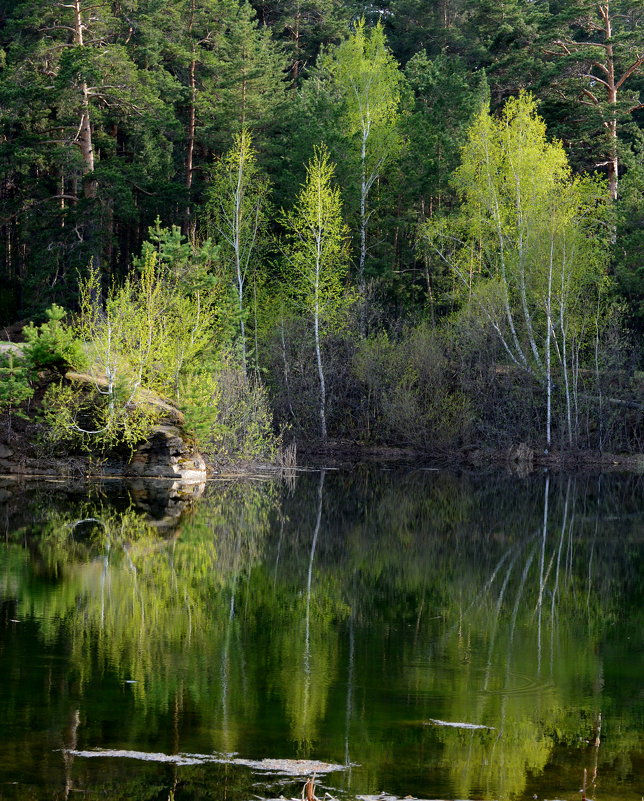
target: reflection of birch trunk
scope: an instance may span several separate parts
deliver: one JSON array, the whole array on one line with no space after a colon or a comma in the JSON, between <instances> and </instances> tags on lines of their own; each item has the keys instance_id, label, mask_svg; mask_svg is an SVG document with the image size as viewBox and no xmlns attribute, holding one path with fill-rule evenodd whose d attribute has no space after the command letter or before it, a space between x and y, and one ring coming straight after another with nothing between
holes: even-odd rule
<instances>
[{"instance_id":1,"label":"reflection of birch trunk","mask_svg":"<svg viewBox=\"0 0 644 801\"><path fill-rule=\"evenodd\" d=\"M318 499L317 514L310 554L307 578L307 591L306 614L305 637L305 670L308 675L310 666L309 662L310 658L310 608L313 566L314 558L320 529L322 512L323 491L325 476L325 470L320 471L320 479L318 487Z\"/></svg>"},{"instance_id":2,"label":"reflection of birch trunk","mask_svg":"<svg viewBox=\"0 0 644 801\"><path fill-rule=\"evenodd\" d=\"M324 482L325 478L325 470L320 471L320 479L318 487L318 499L316 520L311 547L307 577L307 592L305 626L304 671L305 676L302 721L308 721L308 710L310 694L311 672L310 616L310 608L314 558L321 524Z\"/></svg>"},{"instance_id":3,"label":"reflection of birch trunk","mask_svg":"<svg viewBox=\"0 0 644 801\"><path fill-rule=\"evenodd\" d=\"M595 735L593 743L594 748L593 771L592 770L591 784L595 785L598 773L598 764L599 750L601 742L602 714L600 710L597 717L595 731Z\"/></svg>"},{"instance_id":4,"label":"reflection of birch trunk","mask_svg":"<svg viewBox=\"0 0 644 801\"><path fill-rule=\"evenodd\" d=\"M557 552L555 574L555 580L551 598L551 674L553 673L554 665L554 640L555 624L556 602L559 589L559 585L561 558L567 523L570 495L571 479L568 478L565 497L564 508L560 538Z\"/></svg>"},{"instance_id":5,"label":"reflection of birch trunk","mask_svg":"<svg viewBox=\"0 0 644 801\"><path fill-rule=\"evenodd\" d=\"M244 527L242 514L238 531L234 565L233 566L233 581L232 585L228 619L225 625L226 627L222 651L221 674L222 731L225 742L225 750L232 750L229 738L229 687L230 665L230 647L235 615L236 586L238 581L242 534Z\"/></svg>"},{"instance_id":6,"label":"reflection of birch trunk","mask_svg":"<svg viewBox=\"0 0 644 801\"><path fill-rule=\"evenodd\" d=\"M488 658L485 677L482 689L487 690L491 673L492 665L492 659L501 613L501 609L506 590L517 558L516 554L509 565L497 599L497 601L488 651Z\"/></svg>"},{"instance_id":7,"label":"reflection of birch trunk","mask_svg":"<svg viewBox=\"0 0 644 801\"><path fill-rule=\"evenodd\" d=\"M540 580L538 602L537 606L538 610L538 630L537 645L538 671L540 674L541 666L542 644L542 608L544 584L545 550L547 535L549 503L549 496L550 476L547 474L544 491L544 508L542 534L541 552L540 557Z\"/></svg>"},{"instance_id":8,"label":"reflection of birch trunk","mask_svg":"<svg viewBox=\"0 0 644 801\"><path fill-rule=\"evenodd\" d=\"M109 576L109 559L111 543L108 538L106 545L106 552L103 558L103 569L101 573L101 611L100 616L101 630L104 630L105 612L105 586Z\"/></svg>"},{"instance_id":9,"label":"reflection of birch trunk","mask_svg":"<svg viewBox=\"0 0 644 801\"><path fill-rule=\"evenodd\" d=\"M517 617L528 574L534 558L534 547L525 564L512 613L508 643L506 660L505 689L509 689L512 659L513 643ZM504 694L501 704L499 734L503 733L505 721L505 713L508 696ZM496 742L493 749L496 749Z\"/></svg>"},{"instance_id":10,"label":"reflection of birch trunk","mask_svg":"<svg viewBox=\"0 0 644 801\"><path fill-rule=\"evenodd\" d=\"M350 757L350 733L352 712L353 690L354 662L355 643L354 628L353 609L349 617L349 642L348 665L347 688L345 723L345 765L347 769L348 784L347 789L349 789L350 785L351 772L350 768L351 764Z\"/></svg>"},{"instance_id":11,"label":"reflection of birch trunk","mask_svg":"<svg viewBox=\"0 0 644 801\"><path fill-rule=\"evenodd\" d=\"M273 588L276 589L277 580L277 576L279 564L281 556L281 551L285 527L285 517L283 511L280 511L280 531L276 556L274 572L273 583Z\"/></svg>"}]
</instances>

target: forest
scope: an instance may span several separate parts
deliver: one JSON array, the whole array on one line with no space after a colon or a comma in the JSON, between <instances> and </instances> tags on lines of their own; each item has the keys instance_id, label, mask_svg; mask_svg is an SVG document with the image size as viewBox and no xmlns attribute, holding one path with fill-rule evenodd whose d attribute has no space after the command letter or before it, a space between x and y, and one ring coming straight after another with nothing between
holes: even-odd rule
<instances>
[{"instance_id":1,"label":"forest","mask_svg":"<svg viewBox=\"0 0 644 801\"><path fill-rule=\"evenodd\" d=\"M522 460L543 452L641 453L644 449L644 160L644 9L638 0L355 0L6 0L0 3L0 300L0 406L4 437L36 418L49 448L99 453L140 443L159 420L164 403L181 411L187 432L210 460L279 458L286 445L386 446L447 455L487 449Z\"/></svg>"}]
</instances>

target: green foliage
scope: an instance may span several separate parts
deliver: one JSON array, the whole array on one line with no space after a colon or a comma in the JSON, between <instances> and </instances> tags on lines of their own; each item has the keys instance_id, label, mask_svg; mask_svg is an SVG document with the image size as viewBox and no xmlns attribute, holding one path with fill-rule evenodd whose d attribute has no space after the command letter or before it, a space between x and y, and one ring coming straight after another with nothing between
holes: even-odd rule
<instances>
[{"instance_id":1,"label":"green foliage","mask_svg":"<svg viewBox=\"0 0 644 801\"><path fill-rule=\"evenodd\" d=\"M66 325L63 321L66 316L65 310L56 303L46 310L47 321L36 327L32 321L22 331L27 344L23 348L31 366L37 370L43 368L54 368L64 371L70 367L77 369L81 369L86 361L81 344L72 326Z\"/></svg>"},{"instance_id":2,"label":"green foliage","mask_svg":"<svg viewBox=\"0 0 644 801\"><path fill-rule=\"evenodd\" d=\"M637 334L644 334L644 261L641 257L644 247L644 226L642 226L642 209L644 205L644 143L640 151L631 164L629 171L620 183L620 197L616 206L617 226L617 234L612 250L616 289L620 297L626 300L631 326Z\"/></svg>"},{"instance_id":3,"label":"green foliage","mask_svg":"<svg viewBox=\"0 0 644 801\"><path fill-rule=\"evenodd\" d=\"M535 101L527 94L508 100L500 119L495 120L484 110L472 124L460 167L454 172L453 183L463 202L459 217L434 219L423 227L426 246L450 267L467 296L495 330L511 363L543 384L547 399L546 438L549 447L554 361L560 378L560 391L565 393L568 439L571 444L577 432L573 421L571 388L576 381L580 350L590 341L595 308L605 285L610 214L607 208L604 182L594 177L573 178L561 143L546 140L545 124L537 114ZM480 285L492 282L494 292L479 291Z\"/></svg>"},{"instance_id":4,"label":"green foliage","mask_svg":"<svg viewBox=\"0 0 644 801\"><path fill-rule=\"evenodd\" d=\"M249 461L258 460L271 461L275 459L280 444L280 438L275 435L273 428L273 417L266 388L254 379L248 378L232 358L224 357L220 367L211 379L218 400L216 422L209 435L206 431L199 441L204 453L216 461L245 460ZM212 409L207 414L212 415Z\"/></svg>"},{"instance_id":5,"label":"green foliage","mask_svg":"<svg viewBox=\"0 0 644 801\"><path fill-rule=\"evenodd\" d=\"M348 258L347 239L348 230L342 219L342 203L339 190L331 185L335 166L330 162L327 147L321 146L315 149L313 158L308 164L306 181L299 194L294 208L284 219L287 235L284 253L294 272L294 295L306 310L312 324L319 385L319 412L322 440L327 439L326 406L326 387L321 343L330 325L339 320L340 311L347 308L348 295L342 293Z\"/></svg>"},{"instance_id":6,"label":"green foliage","mask_svg":"<svg viewBox=\"0 0 644 801\"><path fill-rule=\"evenodd\" d=\"M573 361L593 366L591 330L603 329L606 315L594 288L615 296L636 339L642 327L641 226L642 78L640 10L635 0L546 2L517 0L385 0L369 3L352 0L174 0L101 5L84 0L77 5L17 0L6 7L0 29L0 162L4 180L1 198L0 324L39 317L49 305L54 316L25 330L34 368L81 369L86 355L58 310L79 308L78 273L84 287L91 262L97 274L93 303L130 326L130 335L109 324L121 339L120 354L107 370L105 328L94 333L103 353L89 353L92 375L118 375L108 392L123 390L126 402L138 385L174 400L194 361L206 359L215 375L234 348L248 376L278 385L280 376L269 376L276 291L287 271L276 252L287 221L269 207L293 208L314 147L327 146L342 195L342 214L353 237L357 304L354 324L361 335L412 330L426 307L434 324L442 325L467 299L504 339L505 358L518 365L529 385L545 381L548 319L556 320L551 344L557 388ZM322 357L345 359L347 370L335 371L329 398L344 432L361 403L348 366L359 340L342 332L336 341L322 341ZM512 99L505 109L506 140L493 123L487 132L478 111L489 100L493 110L522 91L533 92L547 127L562 143L546 143L535 114ZM196 299L208 306L208 343L181 352ZM600 185L587 173L608 169L615 221L597 195ZM311 296L300 278L287 284L300 309ZM346 304L327 320L319 307L321 328L338 329ZM602 279L605 248L611 250L613 284ZM519 177L520 204L512 196L513 169ZM553 270L549 270L548 242L555 242ZM148 337L144 329L153 317L160 325ZM466 134L474 119L479 144ZM145 277L156 258L154 286ZM591 326L589 309L603 309ZM499 215L488 203L498 193ZM454 213L459 195L466 213ZM466 158L454 178L462 147Z\"/></svg>"},{"instance_id":7,"label":"green foliage","mask_svg":"<svg viewBox=\"0 0 644 801\"><path fill-rule=\"evenodd\" d=\"M146 248L139 264L140 275L128 277L121 286L111 288L103 305L98 274L94 269L80 286L81 308L75 332L86 343L88 363L85 388L76 389L65 385L51 387L45 399L45 414L54 440L78 441L83 448L106 450L121 444L131 447L144 438L162 414L163 406L160 396L171 399L177 396L182 376L190 371L195 360L213 345L215 324L213 300L198 290L186 295L184 278L171 259L160 265L157 252L152 246Z\"/></svg>"},{"instance_id":8,"label":"green foliage","mask_svg":"<svg viewBox=\"0 0 644 801\"><path fill-rule=\"evenodd\" d=\"M10 351L5 354L0 354L0 412L7 411L11 413L32 397L34 392L31 382L31 369L25 365L22 359L18 358L18 364L14 354Z\"/></svg>"},{"instance_id":9,"label":"green foliage","mask_svg":"<svg viewBox=\"0 0 644 801\"><path fill-rule=\"evenodd\" d=\"M221 258L220 247L208 239L199 242L191 241L182 233L178 225L163 227L158 216L153 225L148 230L148 239L143 243L141 256L133 258L133 267L140 272L148 258L156 258L160 270L167 274L180 292L190 295L196 292L212 293L218 298L219 292L216 270ZM156 256L150 256L154 252Z\"/></svg>"},{"instance_id":10,"label":"green foliage","mask_svg":"<svg viewBox=\"0 0 644 801\"><path fill-rule=\"evenodd\" d=\"M405 91L404 76L387 45L384 29L380 23L369 30L363 17L357 22L351 36L322 57L320 68L328 74L331 92L338 97L342 105L342 129L346 132L357 169L353 178L354 191L358 198L358 236L359 240L358 281L364 298L366 285L365 267L368 254L367 230L371 213L368 207L368 201L375 183L386 174L388 166L398 158L402 147L399 124L402 102Z\"/></svg>"},{"instance_id":11,"label":"green foliage","mask_svg":"<svg viewBox=\"0 0 644 801\"><path fill-rule=\"evenodd\" d=\"M361 429L366 441L395 443L400 446L412 446L421 450L429 447L433 450L453 448L468 437L473 420L471 400L453 382L451 366L446 355L442 334L425 326L420 326L394 341L384 334L362 340L355 356L354 367L358 379L365 388L368 401L363 410Z\"/></svg>"},{"instance_id":12,"label":"green foliage","mask_svg":"<svg viewBox=\"0 0 644 801\"><path fill-rule=\"evenodd\" d=\"M120 287L112 287L103 308L98 300L100 287L95 271L81 286L81 311L78 328L83 339L91 343L91 374L99 377L105 377L110 385L127 387L132 394L141 386L171 398L176 395L181 374L211 343L214 311L211 299L198 290L192 295L184 295L175 275L158 263L156 251L145 249L139 275L128 277Z\"/></svg>"},{"instance_id":13,"label":"green foliage","mask_svg":"<svg viewBox=\"0 0 644 801\"><path fill-rule=\"evenodd\" d=\"M185 430L196 440L198 447L204 451L209 451L213 449L213 443L217 443L220 439L218 420L221 391L217 377L211 373L189 373L182 377L179 385L178 400L179 408L183 411L185 419Z\"/></svg>"},{"instance_id":14,"label":"green foliage","mask_svg":"<svg viewBox=\"0 0 644 801\"><path fill-rule=\"evenodd\" d=\"M258 168L256 154L249 131L245 128L235 137L232 148L215 166L207 202L208 228L212 229L220 245L224 267L236 297L241 360L244 370L247 370L247 352L248 348L246 327L249 305L247 284L256 285L261 271L261 257L267 226L267 208L270 184ZM256 314L253 328L257 330L257 319Z\"/></svg>"},{"instance_id":15,"label":"green foliage","mask_svg":"<svg viewBox=\"0 0 644 801\"><path fill-rule=\"evenodd\" d=\"M280 0L276 2L267 2L267 0L256 0L253 4L262 22L273 30L285 43L288 55L291 62L289 70L292 81L296 83L308 65L314 63L321 47L337 40L348 28L351 12L344 0Z\"/></svg>"},{"instance_id":16,"label":"green foliage","mask_svg":"<svg viewBox=\"0 0 644 801\"><path fill-rule=\"evenodd\" d=\"M449 206L453 196L449 179L459 163L461 147L465 144L468 129L473 119L489 101L489 91L484 70L477 77L469 74L462 60L443 53L430 60L426 51L419 51L405 66L405 75L415 96L414 111L404 120L404 130L409 142L403 158L403 170L407 176L406 189L413 204L420 205L423 216L430 216Z\"/></svg>"},{"instance_id":17,"label":"green foliage","mask_svg":"<svg viewBox=\"0 0 644 801\"><path fill-rule=\"evenodd\" d=\"M141 401L138 396L130 394L121 387L115 387L109 393L98 385L92 388L61 383L48 386L42 404L42 417L47 427L46 438L51 444L80 449L88 453L103 453L115 448L124 447L132 450L148 436L153 426L160 419L160 410L153 405Z\"/></svg>"},{"instance_id":18,"label":"green foliage","mask_svg":"<svg viewBox=\"0 0 644 801\"><path fill-rule=\"evenodd\" d=\"M314 324L326 328L338 320L341 310L346 307L345 279L348 271L348 229L342 218L342 201L339 189L331 184L335 170L326 147L322 146L315 149L315 154L307 166L307 178L298 196L293 210L283 216L283 223L287 231L284 249L286 260L293 273L293 280L288 281L292 298L313 317Z\"/></svg>"},{"instance_id":19,"label":"green foliage","mask_svg":"<svg viewBox=\"0 0 644 801\"><path fill-rule=\"evenodd\" d=\"M323 65L328 70L335 87L345 105L344 114L348 133L360 139L373 137L368 158L370 171L383 159L391 158L388 152L392 149L396 118L400 106L403 76L393 55L388 47L384 28L379 24L369 30L363 17L357 22L353 31L349 37L324 56Z\"/></svg>"}]
</instances>

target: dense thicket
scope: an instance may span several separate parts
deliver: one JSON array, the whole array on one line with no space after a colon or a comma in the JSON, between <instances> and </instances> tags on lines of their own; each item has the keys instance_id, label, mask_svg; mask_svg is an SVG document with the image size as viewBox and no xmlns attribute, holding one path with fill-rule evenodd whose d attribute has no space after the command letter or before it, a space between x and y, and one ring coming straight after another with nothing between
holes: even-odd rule
<instances>
[{"instance_id":1,"label":"dense thicket","mask_svg":"<svg viewBox=\"0 0 644 801\"><path fill-rule=\"evenodd\" d=\"M622 447L638 438L642 416L632 379L644 323L643 223L644 153L644 11L636 0L436 0L385 0L373 4L335 0L153 0L71 1L10 0L0 3L0 325L39 316L54 301L76 312L80 288L91 274L105 293L129 276L146 242L167 254L164 270L183 264L181 275L163 279L193 303L197 289L226 318L212 338L242 368L244 379L267 384L279 424L311 436L315 432L319 393L314 366L324 355L326 386L322 394L330 434L415 444L468 442L472 439L541 442L544 416L550 417L562 443ZM519 281L507 296L523 310L517 342L525 335L533 363L508 361L504 324L514 336L512 315L502 323L489 313L498 253L527 241L519 227L492 256L460 164L476 120L489 102L493 115L524 90L533 94L550 136L562 142L554 173L606 177L606 186L558 211L569 242L588 235L601 242L602 254L593 253L586 268L562 269L580 287L591 274L596 296L575 295L576 312L555 337L553 294L531 287L534 309ZM352 260L343 315L321 343L310 333L300 291L295 290L285 237L315 146L328 149L348 228ZM465 292L451 258L428 245L427 224L444 226L468 246L486 303L472 303L473 282ZM533 324L547 346L564 371L555 377L531 343ZM539 220L526 236L539 239L552 209L546 200L530 219ZM594 229L580 221L594 215ZM546 254L531 255L544 267ZM560 232L549 231L561 248Z\"/></svg>"}]
</instances>

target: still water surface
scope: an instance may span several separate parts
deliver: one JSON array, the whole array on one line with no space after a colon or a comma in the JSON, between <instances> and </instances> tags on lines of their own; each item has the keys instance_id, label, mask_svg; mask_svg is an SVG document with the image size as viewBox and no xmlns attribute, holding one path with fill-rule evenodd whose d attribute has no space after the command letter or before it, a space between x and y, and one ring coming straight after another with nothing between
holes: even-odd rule
<instances>
[{"instance_id":1,"label":"still water surface","mask_svg":"<svg viewBox=\"0 0 644 801\"><path fill-rule=\"evenodd\" d=\"M304 781L293 760L316 760L337 766L329 772L318 765L316 795L347 799L382 793L431 799L579 799L585 781L587 798L638 801L644 796L644 487L642 477L462 476L426 470L361 470L300 473L293 480L211 481L200 498L184 507L158 489L109 485L86 487L1 485L0 498L0 799L228 799L299 797Z\"/></svg>"}]
</instances>

